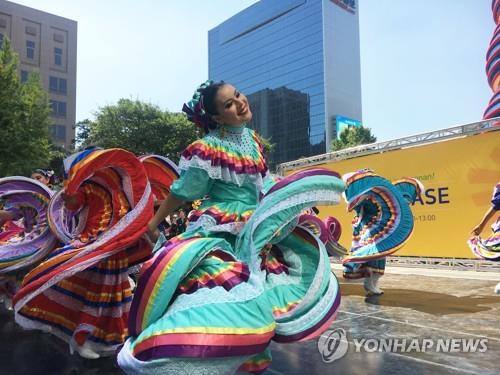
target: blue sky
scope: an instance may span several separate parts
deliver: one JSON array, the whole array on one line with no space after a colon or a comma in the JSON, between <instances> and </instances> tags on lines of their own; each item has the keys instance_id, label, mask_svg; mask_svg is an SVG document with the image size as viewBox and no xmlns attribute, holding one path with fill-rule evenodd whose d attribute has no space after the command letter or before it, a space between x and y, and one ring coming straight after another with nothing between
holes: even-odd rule
<instances>
[{"instance_id":1,"label":"blue sky","mask_svg":"<svg viewBox=\"0 0 500 375\"><path fill-rule=\"evenodd\" d=\"M359 0L363 122L381 141L480 120L491 95L485 75L485 55L494 27L489 0ZM77 121L90 117L100 106L114 103L122 97L149 101L171 111L179 111L183 102L189 99L195 87L208 77L207 31L231 16L256 2L255 0L105 0L17 0L15 2L78 21Z\"/></svg>"}]
</instances>

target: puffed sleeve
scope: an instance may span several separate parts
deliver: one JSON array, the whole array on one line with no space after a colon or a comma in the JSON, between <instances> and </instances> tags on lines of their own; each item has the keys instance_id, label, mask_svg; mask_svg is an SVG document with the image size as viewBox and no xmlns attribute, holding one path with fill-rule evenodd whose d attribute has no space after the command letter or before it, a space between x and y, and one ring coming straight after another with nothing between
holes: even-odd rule
<instances>
[{"instance_id":1,"label":"puffed sleeve","mask_svg":"<svg viewBox=\"0 0 500 375\"><path fill-rule=\"evenodd\" d=\"M492 199L491 201L492 205L495 210L500 210L500 183L498 183L495 187L493 193Z\"/></svg>"},{"instance_id":2,"label":"puffed sleeve","mask_svg":"<svg viewBox=\"0 0 500 375\"><path fill-rule=\"evenodd\" d=\"M194 167L189 168L181 171L180 176L171 186L170 193L178 199L184 201L193 201L205 197L211 189L214 182L209 176L206 170Z\"/></svg>"}]
</instances>

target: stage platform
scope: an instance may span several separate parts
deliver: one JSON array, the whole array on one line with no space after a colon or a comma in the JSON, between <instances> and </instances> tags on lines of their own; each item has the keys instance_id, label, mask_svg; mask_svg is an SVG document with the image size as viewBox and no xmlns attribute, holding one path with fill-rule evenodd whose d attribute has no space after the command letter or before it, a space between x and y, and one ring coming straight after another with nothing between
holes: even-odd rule
<instances>
[{"instance_id":1,"label":"stage platform","mask_svg":"<svg viewBox=\"0 0 500 375\"><path fill-rule=\"evenodd\" d=\"M500 274L491 272L432 270L396 267L389 267L379 284L386 293L379 297L366 297L361 283L345 282L341 277L340 267L336 264L333 268L339 279L342 292L342 302L337 318L329 329L342 329L346 332L347 352L343 357L330 363L325 362L318 349L318 339L310 342L284 345L272 344L273 362L265 374L301 375L330 374L406 374L500 374L500 296L493 293L494 286L500 281ZM15 325L11 312L1 308L0 313L0 374L19 375L106 375L123 373L116 367L114 358L88 360L69 355L67 345L51 335L30 331L24 331ZM424 351L366 352L374 346L360 346L360 351L356 353L356 344L364 340L397 340L406 338L436 343L440 340L465 340L473 344L474 340L481 340L488 348L482 352L464 351L445 352L432 349Z\"/></svg>"}]
</instances>

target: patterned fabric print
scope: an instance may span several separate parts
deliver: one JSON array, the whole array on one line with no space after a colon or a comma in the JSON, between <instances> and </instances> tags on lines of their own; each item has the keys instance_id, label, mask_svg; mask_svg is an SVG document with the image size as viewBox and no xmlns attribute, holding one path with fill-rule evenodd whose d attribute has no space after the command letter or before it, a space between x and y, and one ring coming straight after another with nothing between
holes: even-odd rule
<instances>
[{"instance_id":1,"label":"patterned fabric print","mask_svg":"<svg viewBox=\"0 0 500 375\"><path fill-rule=\"evenodd\" d=\"M247 265L241 262L236 261L225 253L216 251L211 253L188 275L182 281L179 285L177 294L191 294L202 288L212 288L221 286L228 291L240 283L248 281L250 273Z\"/></svg>"},{"instance_id":2,"label":"patterned fabric print","mask_svg":"<svg viewBox=\"0 0 500 375\"><path fill-rule=\"evenodd\" d=\"M373 195L366 198L362 205L356 206L356 211L358 215L353 222L354 230L353 229L352 251L364 246L375 243L389 233L394 227L397 214L396 206L393 197L383 190L375 188L371 191Z\"/></svg>"},{"instance_id":3,"label":"patterned fabric print","mask_svg":"<svg viewBox=\"0 0 500 375\"><path fill-rule=\"evenodd\" d=\"M102 187L93 183L87 183L82 186L82 192L85 197L86 204L89 205L89 209L92 213L87 219L86 225L78 237L78 240L84 243L92 242L97 238L99 234L105 231L111 223L112 215L112 198L110 193Z\"/></svg>"},{"instance_id":4,"label":"patterned fabric print","mask_svg":"<svg viewBox=\"0 0 500 375\"><path fill-rule=\"evenodd\" d=\"M215 205L207 209L195 210L191 211L188 218L190 222L195 222L203 215L207 215L213 218L217 225L238 222L246 222L253 212L253 210L249 210L242 213L232 212L227 211L222 207Z\"/></svg>"},{"instance_id":5,"label":"patterned fabric print","mask_svg":"<svg viewBox=\"0 0 500 375\"><path fill-rule=\"evenodd\" d=\"M297 300L297 301L288 302L286 306L280 307L274 306L272 310L273 314L273 315L275 318L279 318L280 316L285 314L292 310L299 304L301 300Z\"/></svg>"},{"instance_id":6,"label":"patterned fabric print","mask_svg":"<svg viewBox=\"0 0 500 375\"><path fill-rule=\"evenodd\" d=\"M132 300L132 292L128 279L128 260L121 255L117 254L84 272L68 278L58 283L46 292L37 296L17 313L23 318L38 322L51 327L54 334L69 341L73 338L81 346L87 339L100 346L105 345L110 351L123 342L128 335L127 324L129 307ZM93 327L93 331L77 333L79 327L85 325Z\"/></svg>"},{"instance_id":7,"label":"patterned fabric print","mask_svg":"<svg viewBox=\"0 0 500 375\"><path fill-rule=\"evenodd\" d=\"M379 259L391 254L398 250L407 241L413 230L413 216L409 205L413 202L423 189L422 185L417 180L409 178L398 181L394 184L370 171L364 170L355 173L344 175L347 184L346 197L349 211L355 210L357 216L353 222L353 238L351 251L343 260L343 264L353 261L361 262Z\"/></svg>"},{"instance_id":8,"label":"patterned fabric print","mask_svg":"<svg viewBox=\"0 0 500 375\"><path fill-rule=\"evenodd\" d=\"M209 161L212 168L219 167L226 169L237 174L245 174L249 175L260 174L263 178L266 174L268 169L263 154L263 147L257 134L253 131L245 128L241 135L227 134L223 137L219 137L217 129L215 134L210 133L202 139L194 142L183 152L180 164L180 169L185 169L195 157L204 161ZM210 174L213 177L217 177Z\"/></svg>"},{"instance_id":9,"label":"patterned fabric print","mask_svg":"<svg viewBox=\"0 0 500 375\"><path fill-rule=\"evenodd\" d=\"M179 172L176 164L164 157L156 155L141 156L140 159L145 169L152 188L153 193L157 200L164 200L167 196L172 182L179 177Z\"/></svg>"},{"instance_id":10,"label":"patterned fabric print","mask_svg":"<svg viewBox=\"0 0 500 375\"><path fill-rule=\"evenodd\" d=\"M262 250L260 254L261 259L261 270L266 270L267 273L271 273L276 274L284 273L289 274L288 267L285 261L282 253L280 249L276 245L272 245L272 247L266 247Z\"/></svg>"},{"instance_id":11,"label":"patterned fabric print","mask_svg":"<svg viewBox=\"0 0 500 375\"><path fill-rule=\"evenodd\" d=\"M14 298L16 321L25 328L46 330L73 345L88 344L90 348L102 355L112 354L128 335L128 313L132 298L128 277L130 262L129 251L140 252L135 258L150 255L150 248L141 245L141 237L147 224L153 213L153 199L145 171L139 160L132 154L123 150L113 149L109 150L89 150L76 154L65 160L65 193L77 197L76 213L85 213L78 217L82 228L80 233L64 228L65 233L72 233L70 243L55 251L55 255L35 268L24 278L22 287ZM65 216L53 222L63 227L67 222ZM57 214L65 215L62 209Z\"/></svg>"}]
</instances>

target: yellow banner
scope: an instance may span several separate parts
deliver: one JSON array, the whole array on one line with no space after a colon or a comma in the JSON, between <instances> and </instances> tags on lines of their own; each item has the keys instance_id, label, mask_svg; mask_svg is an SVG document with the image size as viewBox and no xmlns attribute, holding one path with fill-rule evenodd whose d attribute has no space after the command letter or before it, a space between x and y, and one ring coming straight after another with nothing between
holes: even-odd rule
<instances>
[{"instance_id":1,"label":"yellow banner","mask_svg":"<svg viewBox=\"0 0 500 375\"><path fill-rule=\"evenodd\" d=\"M392 181L404 176L416 177L425 185L425 192L421 201L417 201L412 208L415 220L415 227L412 236L403 248L394 255L407 256L462 258L474 258L466 243L474 226L478 224L489 207L494 186L500 179L500 131L496 131L457 139L376 154L320 165L314 167L323 167L343 174L365 168L370 168L376 173ZM340 241L345 247L350 247L352 213L347 213L345 202L337 206L319 207L321 216L333 215L342 223L342 236ZM489 225L482 234L486 236L490 233Z\"/></svg>"}]
</instances>

